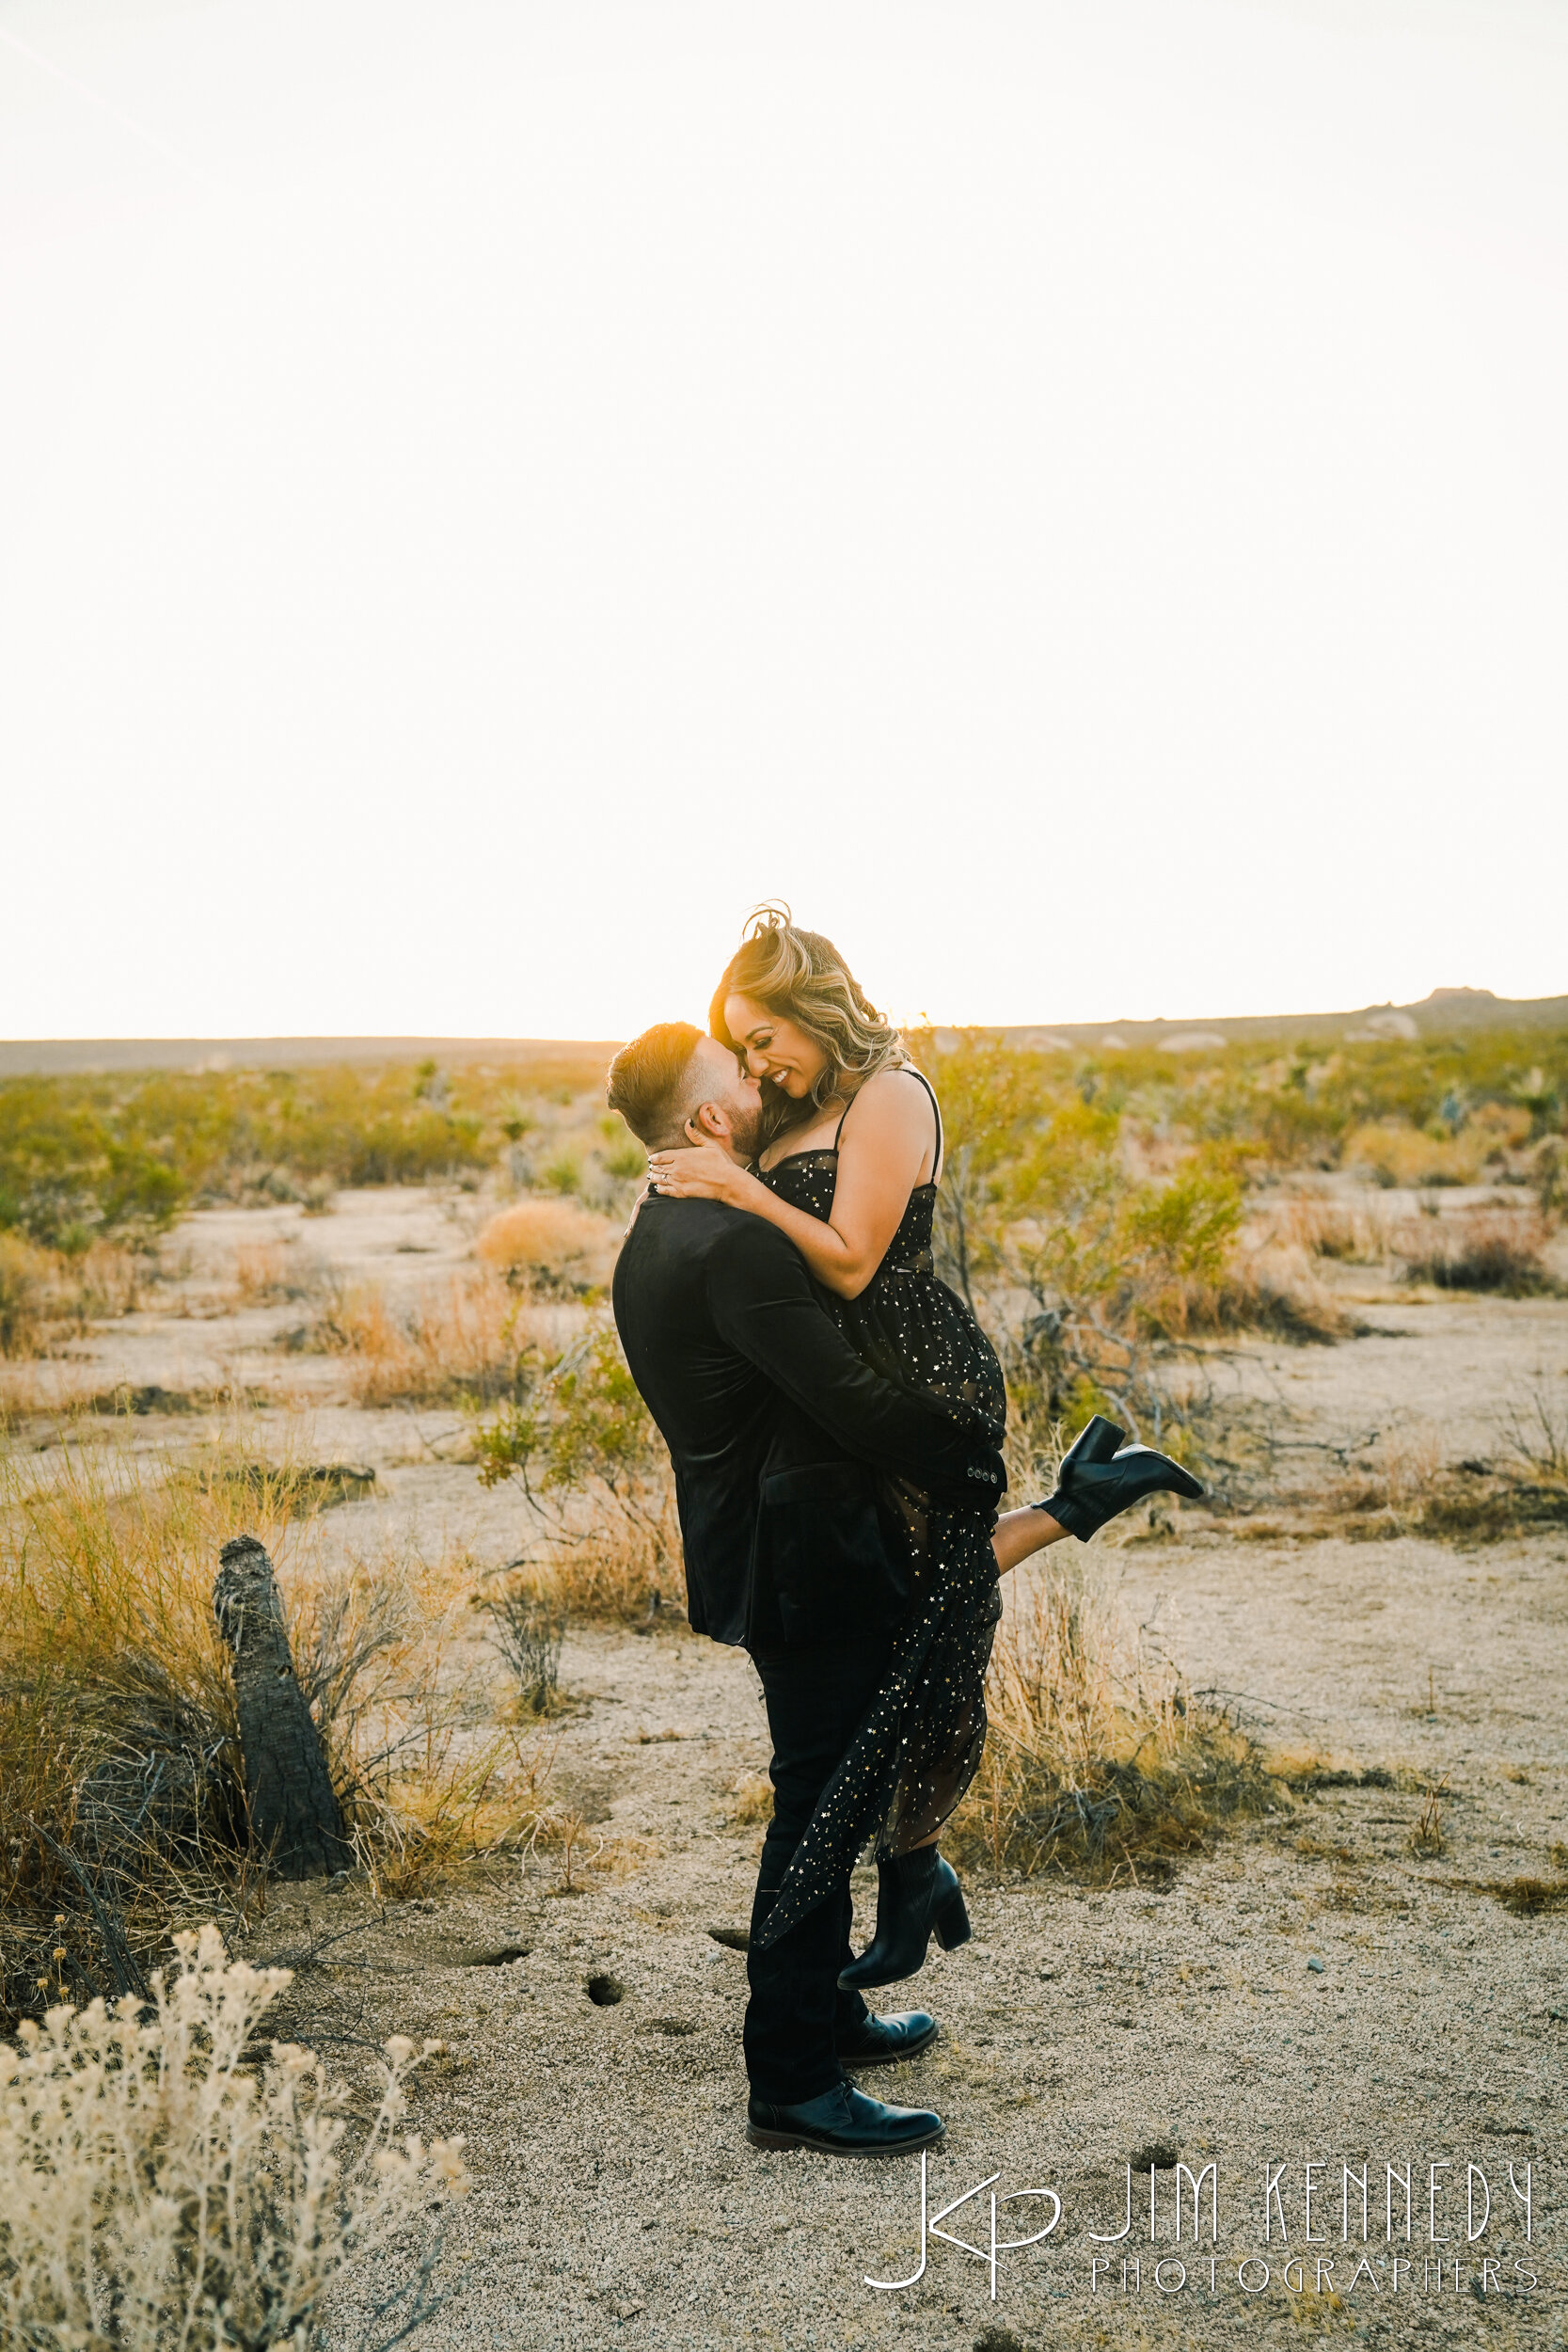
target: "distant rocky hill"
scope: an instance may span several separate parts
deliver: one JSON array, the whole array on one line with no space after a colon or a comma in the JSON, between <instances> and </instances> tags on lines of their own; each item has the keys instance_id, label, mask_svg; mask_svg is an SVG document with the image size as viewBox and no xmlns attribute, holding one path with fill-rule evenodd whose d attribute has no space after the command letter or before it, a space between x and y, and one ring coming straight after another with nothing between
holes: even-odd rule
<instances>
[{"instance_id":1,"label":"distant rocky hill","mask_svg":"<svg viewBox=\"0 0 1568 2352\"><path fill-rule=\"evenodd\" d=\"M1459 1037L1488 1029L1568 1028L1568 995L1521 1000L1500 998L1488 989L1439 988L1418 1002L1398 1007L1391 1002L1353 1011L1206 1019L1126 1021L1008 1027L996 1033L1016 1043L1074 1047L1155 1044L1170 1051L1199 1050L1236 1041L1309 1040L1328 1042L1377 1038Z\"/></svg>"},{"instance_id":2,"label":"distant rocky hill","mask_svg":"<svg viewBox=\"0 0 1568 2352\"><path fill-rule=\"evenodd\" d=\"M424 1037L247 1039L119 1039L0 1041L0 1076L154 1068L288 1067L340 1062L372 1064L434 1058L443 1064L604 1065L619 1041ZM1381 1005L1340 1012L1006 1026L990 1032L1014 1043L1077 1048L1155 1044L1173 1052L1204 1050L1234 1041L1309 1040L1326 1042L1369 1038L1455 1037L1493 1028L1568 1028L1568 995L1525 1000L1503 999L1485 989L1444 988L1409 1006ZM939 1039L956 1038L957 1032L938 1029Z\"/></svg>"}]
</instances>

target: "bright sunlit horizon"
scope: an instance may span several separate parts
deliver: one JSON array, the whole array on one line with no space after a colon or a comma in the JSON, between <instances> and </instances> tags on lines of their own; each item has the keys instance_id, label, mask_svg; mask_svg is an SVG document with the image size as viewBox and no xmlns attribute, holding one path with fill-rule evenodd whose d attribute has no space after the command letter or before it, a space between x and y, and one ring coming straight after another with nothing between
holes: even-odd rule
<instances>
[{"instance_id":1,"label":"bright sunlit horizon","mask_svg":"<svg viewBox=\"0 0 1568 2352\"><path fill-rule=\"evenodd\" d=\"M710 0L536 2L397 0L14 0L0 29L1 771L8 886L0 935L0 1031L9 1038L319 1036L625 1037L656 1018L700 1018L749 907L771 896L837 941L871 996L904 1020L1018 1025L1342 1010L1468 984L1524 998L1568 990L1560 882L1568 850L1568 18L1541 0L989 0L740 11Z\"/></svg>"}]
</instances>

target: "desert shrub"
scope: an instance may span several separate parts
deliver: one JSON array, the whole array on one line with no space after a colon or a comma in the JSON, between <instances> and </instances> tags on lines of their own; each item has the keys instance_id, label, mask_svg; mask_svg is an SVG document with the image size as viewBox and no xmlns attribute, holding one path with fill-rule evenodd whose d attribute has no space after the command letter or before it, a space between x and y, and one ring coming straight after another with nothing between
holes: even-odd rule
<instances>
[{"instance_id":1,"label":"desert shrub","mask_svg":"<svg viewBox=\"0 0 1568 2352\"><path fill-rule=\"evenodd\" d=\"M1246 1199L1241 1157L1232 1143L1157 1132L1162 1099L1144 1090L1122 1096L1089 1067L1068 1077L1058 1058L970 1038L934 1062L951 1140L938 1203L937 1271L966 1295L1000 1346L1015 1409L1042 1412L1047 1422L1107 1409L1137 1435L1173 1443L1169 1391L1157 1375L1148 1343L1177 1343L1215 1332L1258 1328L1293 1341L1340 1339L1355 1328L1298 1256L1263 1261L1243 1249Z\"/></svg>"},{"instance_id":2,"label":"desert shrub","mask_svg":"<svg viewBox=\"0 0 1568 2352\"><path fill-rule=\"evenodd\" d=\"M565 1196L577 1195L582 1189L584 1174L582 1159L575 1150L563 1150L553 1156L541 1170L541 1180L550 1191Z\"/></svg>"},{"instance_id":3,"label":"desert shrub","mask_svg":"<svg viewBox=\"0 0 1568 2352\"><path fill-rule=\"evenodd\" d=\"M44 1253L17 1234L0 1232L0 1356L18 1358L33 1354L39 1345L48 1266Z\"/></svg>"},{"instance_id":4,"label":"desert shrub","mask_svg":"<svg viewBox=\"0 0 1568 2352\"><path fill-rule=\"evenodd\" d=\"M519 1361L521 1401L505 1406L495 1418L475 1427L481 1481L488 1486L515 1478L534 1518L542 1557L548 1563L555 1588L574 1615L624 1617L652 1612L683 1585L673 1475L667 1452L630 1375L611 1323L596 1312L582 1334L562 1353L552 1357L542 1351Z\"/></svg>"},{"instance_id":5,"label":"desert shrub","mask_svg":"<svg viewBox=\"0 0 1568 2352\"><path fill-rule=\"evenodd\" d=\"M520 1200L493 1217L481 1232L474 1247L479 1257L520 1285L549 1295L576 1295L605 1279L619 1241L619 1231L609 1221L562 1198L537 1198Z\"/></svg>"},{"instance_id":6,"label":"desert shrub","mask_svg":"<svg viewBox=\"0 0 1568 2352\"><path fill-rule=\"evenodd\" d=\"M1386 1220L1362 1206L1352 1207L1317 1196L1296 1195L1268 1203L1259 1219L1272 1243L1301 1250L1306 1256L1351 1263L1375 1264L1386 1260L1390 1245Z\"/></svg>"},{"instance_id":7,"label":"desert shrub","mask_svg":"<svg viewBox=\"0 0 1568 2352\"><path fill-rule=\"evenodd\" d=\"M1555 1222L1568 1205L1568 1154L1559 1137L1550 1135L1540 1145L1532 1156L1528 1172L1528 1179L1543 1216Z\"/></svg>"},{"instance_id":8,"label":"desert shrub","mask_svg":"<svg viewBox=\"0 0 1568 2352\"><path fill-rule=\"evenodd\" d=\"M488 1398L507 1392L515 1385L519 1348L526 1345L516 1300L499 1278L487 1268L462 1271L396 1305L379 1285L358 1282L341 1286L309 1337L311 1346L342 1359L345 1387L353 1400L363 1405Z\"/></svg>"},{"instance_id":9,"label":"desert shrub","mask_svg":"<svg viewBox=\"0 0 1568 2352\"><path fill-rule=\"evenodd\" d=\"M327 1206L334 1187L428 1181L493 1166L512 1127L520 1135L533 1116L518 1099L519 1067L468 1069L422 1074L408 1063L370 1066L321 1065L296 1071L142 1072L0 1080L0 1228L13 1228L46 1245L78 1248L96 1232L166 1225L191 1200L297 1200L309 1211ZM534 1100L578 1102L583 1090L602 1088L602 1057L568 1053L525 1063L523 1075Z\"/></svg>"},{"instance_id":10,"label":"desert shrub","mask_svg":"<svg viewBox=\"0 0 1568 2352\"><path fill-rule=\"evenodd\" d=\"M647 1148L631 1136L625 1136L601 1152L602 1165L609 1175L623 1184L641 1180L647 1175Z\"/></svg>"},{"instance_id":11,"label":"desert shrub","mask_svg":"<svg viewBox=\"0 0 1568 2352\"><path fill-rule=\"evenodd\" d=\"M1172 1286L1147 1313L1149 1326L1163 1336L1177 1339L1209 1333L1259 1332L1299 1345L1317 1343L1331 1344L1356 1335L1366 1327L1344 1308L1292 1251L1277 1248L1243 1253L1212 1279Z\"/></svg>"},{"instance_id":12,"label":"desert shrub","mask_svg":"<svg viewBox=\"0 0 1568 2352\"><path fill-rule=\"evenodd\" d=\"M1557 1395L1539 1380L1527 1385L1511 1397L1502 1416L1504 1433L1512 1454L1528 1470L1547 1479L1568 1483L1568 1394Z\"/></svg>"},{"instance_id":13,"label":"desert shrub","mask_svg":"<svg viewBox=\"0 0 1568 2352\"><path fill-rule=\"evenodd\" d=\"M1495 1209L1476 1207L1451 1217L1416 1219L1403 1227L1394 1240L1408 1280L1428 1282L1444 1289L1494 1292L1516 1297L1551 1292L1558 1288L1542 1257L1546 1235L1544 1220L1529 1209Z\"/></svg>"},{"instance_id":14,"label":"desert shrub","mask_svg":"<svg viewBox=\"0 0 1568 2352\"><path fill-rule=\"evenodd\" d=\"M538 1151L556 1169L549 1188L579 1189L589 1155L609 1183L632 1183L641 1157L603 1124L603 1056L563 1053L522 1062L426 1071L410 1063L214 1072L146 1072L0 1080L0 1223L44 1244L78 1248L96 1232L166 1224L186 1201L278 1198L317 1205L330 1196L315 1187L420 1182L492 1168L534 1127ZM1150 1045L1067 1055L1035 1052L971 1032L951 1055L928 1033L913 1041L942 1089L956 1140L947 1238L963 1256L962 1215L971 1186L978 1205L1011 1156L1022 1122L1078 1106L1190 1146L1240 1151L1249 1168L1351 1165L1350 1139L1376 1131L1370 1166L1409 1166L1400 1182L1433 1173L1466 1177L1490 1166L1519 1174L1529 1149L1561 1133L1568 1096L1568 1035L1495 1030L1455 1038L1348 1041L1320 1046L1242 1041L1178 1057Z\"/></svg>"},{"instance_id":15,"label":"desert shrub","mask_svg":"<svg viewBox=\"0 0 1568 2352\"><path fill-rule=\"evenodd\" d=\"M412 1546L387 1545L372 1556L327 1557L318 1546L302 1547L293 1565L285 1595L296 1673L320 1724L358 1862L379 1900L421 1897L461 1868L503 1851L515 1855L537 1826L539 1790L550 1759L523 1747L512 1726L488 1722L489 1688L470 1652L476 1569L466 1550L446 1551L430 1558Z\"/></svg>"},{"instance_id":16,"label":"desert shrub","mask_svg":"<svg viewBox=\"0 0 1568 2352\"><path fill-rule=\"evenodd\" d=\"M234 1253L234 1300L241 1307L297 1302L318 1295L325 1287L325 1278L320 1264L286 1241L241 1245Z\"/></svg>"},{"instance_id":17,"label":"desert shrub","mask_svg":"<svg viewBox=\"0 0 1568 2352\"><path fill-rule=\"evenodd\" d=\"M45 1468L10 1453L0 1461L0 1915L7 1921L5 1994L17 2001L30 1923L62 1912L76 1922L71 1941L80 1983L115 1983L114 1956L104 1949L105 1915L123 1913L133 1948L154 1942L162 1921L142 1899L157 1883L205 1882L241 1833L243 1799L231 1691L210 1603L219 1546L245 1521L277 1539L282 1525L264 1499L168 1476L118 1449L69 1449Z\"/></svg>"},{"instance_id":18,"label":"desert shrub","mask_svg":"<svg viewBox=\"0 0 1568 2352\"><path fill-rule=\"evenodd\" d=\"M0 1227L17 1229L41 1245L69 1249L85 1246L97 1227L167 1226L191 1189L163 1132L108 1117L79 1084L41 1078L0 1080Z\"/></svg>"},{"instance_id":19,"label":"desert shrub","mask_svg":"<svg viewBox=\"0 0 1568 2352\"><path fill-rule=\"evenodd\" d=\"M530 1713L542 1716L551 1713L557 1705L561 1659L568 1615L559 1594L550 1583L531 1578L512 1577L476 1597L474 1605L491 1619L491 1638L516 1681L520 1706Z\"/></svg>"},{"instance_id":20,"label":"desert shrub","mask_svg":"<svg viewBox=\"0 0 1568 2352\"><path fill-rule=\"evenodd\" d=\"M1262 1808L1274 1788L1252 1742L1221 1714L1194 1701L1176 1668L1131 1621L1092 1565L1019 1570L1005 1583L1006 1602L986 1686L990 1730L980 1771L954 1818L946 1841L958 1855L1000 1876L1030 1876L1046 1869L1068 1870L1103 1880L1163 1876L1180 1855L1201 1850L1227 1815Z\"/></svg>"},{"instance_id":21,"label":"desert shrub","mask_svg":"<svg viewBox=\"0 0 1568 2352\"><path fill-rule=\"evenodd\" d=\"M1356 1127L1345 1139L1341 1153L1346 1168L1363 1168L1385 1181L1400 1185L1471 1184L1482 1180L1491 1162L1506 1163L1510 1151L1527 1140L1532 1120L1525 1107L1486 1104L1450 1127L1436 1116L1423 1128L1394 1120Z\"/></svg>"},{"instance_id":22,"label":"desert shrub","mask_svg":"<svg viewBox=\"0 0 1568 2352\"><path fill-rule=\"evenodd\" d=\"M60 1337L80 1334L92 1320L115 1318L135 1310L147 1277L147 1262L135 1252L103 1240L92 1241L73 1254L41 1248L14 1232L0 1231L0 1357L18 1359L47 1354Z\"/></svg>"},{"instance_id":23,"label":"desert shrub","mask_svg":"<svg viewBox=\"0 0 1568 2352\"><path fill-rule=\"evenodd\" d=\"M257 2026L291 1973L228 1963L216 1928L178 1936L173 1981L154 1977L150 2015L136 1998L52 2008L42 2026L24 2022L16 2047L0 2046L0 2344L29 2352L45 2345L118 2345L129 2352L272 2352L321 2343L323 2308L330 2291L386 2265L397 2240L440 2198L467 2187L459 2144L403 2133L414 2044L399 2037L386 2043L380 2101L355 2151L347 2141L347 2097L311 2052L277 2042L258 2063L251 2045ZM381 2341L434 2307L424 2275L409 2279L408 2311Z\"/></svg>"},{"instance_id":24,"label":"desert shrub","mask_svg":"<svg viewBox=\"0 0 1568 2352\"><path fill-rule=\"evenodd\" d=\"M68 1953L55 1977L74 1994L137 1988L172 1916L198 1906L229 1913L248 1903L258 1867L247 1849L242 1771L228 1661L212 1614L212 1583L223 1541L240 1532L260 1534L277 1565L298 1677L317 1717L359 1857L375 1881L394 1886L416 1870L423 1885L457 1862L504 1842L529 1808L536 1766L509 1731L474 1729L483 1696L467 1666L473 1564L460 1551L427 1560L413 1549L344 1559L320 1542L320 1491L281 1465L269 1474L236 1441L190 1458L112 1446L65 1447L48 1458L0 1454L0 2008L14 2015L41 2008L38 1980L56 1945Z\"/></svg>"}]
</instances>

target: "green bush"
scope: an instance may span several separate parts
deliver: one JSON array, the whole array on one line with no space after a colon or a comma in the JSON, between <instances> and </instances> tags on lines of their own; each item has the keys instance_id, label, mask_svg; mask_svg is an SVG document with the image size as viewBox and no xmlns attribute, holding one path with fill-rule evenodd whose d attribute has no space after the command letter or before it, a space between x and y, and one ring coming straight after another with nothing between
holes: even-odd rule
<instances>
[{"instance_id":1,"label":"green bush","mask_svg":"<svg viewBox=\"0 0 1568 2352\"><path fill-rule=\"evenodd\" d=\"M183 1207L230 1200L321 1200L333 1188L449 1178L492 1166L505 1145L536 1122L519 1099L516 1070L455 1072L390 1063L381 1067L325 1066L300 1071L151 1072L0 1080L0 1224L50 1248L79 1250L95 1232L166 1227ZM603 1084L597 1065L553 1064L533 1072L534 1092L575 1101ZM569 1067L574 1084L562 1088L559 1073Z\"/></svg>"}]
</instances>

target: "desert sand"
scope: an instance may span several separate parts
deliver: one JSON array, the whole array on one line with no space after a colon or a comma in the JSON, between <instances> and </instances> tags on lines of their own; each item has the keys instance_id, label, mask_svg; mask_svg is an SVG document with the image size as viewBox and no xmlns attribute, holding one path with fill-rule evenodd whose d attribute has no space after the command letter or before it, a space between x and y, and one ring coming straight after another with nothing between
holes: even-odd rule
<instances>
[{"instance_id":1,"label":"desert sand","mask_svg":"<svg viewBox=\"0 0 1568 2352\"><path fill-rule=\"evenodd\" d=\"M927 2169L929 2212L991 2177L999 2199L1045 2189L1061 2201L1052 2234L1028 2249L981 2256L931 2239L918 2278L920 2162L759 2153L744 2141L743 1931L760 1835L754 1782L769 1750L749 1661L678 1629L568 1637L551 1790L589 1825L579 1891L564 1891L557 1855L504 1863L420 1902L380 1908L353 1882L276 1889L244 1947L297 1971L276 2030L315 2043L361 2082L374 2042L393 2031L440 2038L415 2116L425 2132L464 2134L474 2191L447 2222L440 2273L452 2297L416 2340L449 2346L1213 2346L1295 2343L1307 2330L1372 2344L1560 2346L1568 2342L1568 1909L1521 1915L1500 1890L1560 1876L1568 1834L1568 1529L1464 1547L1398 1534L1375 1542L1313 1534L1309 1512L1223 1519L1191 1507L1166 1540L1126 1542L1101 1564L1178 1657L1238 1721L1317 1784L1222 1835L1165 1884L1094 1890L1061 1879L969 1888L975 1938L873 2005L928 2007L942 2033L927 2055L864 2076L880 2096L939 2109L948 2127ZM375 1469L371 1496L330 1514L332 1541L372 1554L387 1538L463 1544L480 1567L511 1556L526 1531L507 1488L485 1494L449 1411L356 1408L336 1400L332 1360L291 1351L288 1298L236 1309L221 1291L237 1248L271 1244L372 1277L393 1291L459 1263L471 1248L476 1205L436 1189L341 1196L336 1215L305 1221L295 1207L186 1218L171 1245L183 1283L34 1375L80 1390L242 1388L261 1443ZM1350 1267L1332 1271L1372 1333L1331 1348L1246 1343L1232 1356L1257 1393L1283 1399L1304 1450L1294 1477L1375 1428L1433 1459L1490 1454L1522 1384L1568 1391L1568 1305L1392 1291ZM1164 2159L1217 2168L1217 2242ZM1412 2176L1412 2235L1386 2235L1386 2167ZM998 2234L1025 2238L1051 2216L1048 2199L1000 2206ZM942 2225L984 2249L989 2186ZM135 1442L195 1434L190 1413L142 1413ZM1446 1850L1425 1856L1411 1835L1434 1790Z\"/></svg>"}]
</instances>

